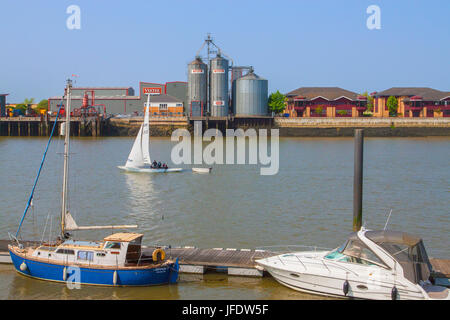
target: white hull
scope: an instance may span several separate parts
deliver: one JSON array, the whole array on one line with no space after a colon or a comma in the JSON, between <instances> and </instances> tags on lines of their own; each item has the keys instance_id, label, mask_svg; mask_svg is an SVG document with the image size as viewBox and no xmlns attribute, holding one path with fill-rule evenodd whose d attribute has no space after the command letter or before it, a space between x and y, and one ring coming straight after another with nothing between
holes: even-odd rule
<instances>
[{"instance_id":1,"label":"white hull","mask_svg":"<svg viewBox=\"0 0 450 320\"><path fill-rule=\"evenodd\" d=\"M416 260L427 256L423 249L422 240L405 233L389 231L368 231L362 228L359 232L351 235L343 246L332 251L313 251L291 252L254 261L274 277L276 281L294 290L322 295L337 297L346 297L359 299L386 300L396 299L405 300L450 300L450 293L445 287L431 284L426 273L427 269L422 268L423 273L405 276L404 269L414 271L413 267L418 268L414 261L408 265L409 254L399 255L406 250L398 246L402 243L410 252L414 247L421 255ZM397 247L385 247L395 253L394 257L401 257L403 264L398 263L391 255L375 242L371 240L373 238L380 243L396 243ZM418 260L425 264L427 260ZM371 238L366 237L367 232Z\"/></svg>"},{"instance_id":2,"label":"white hull","mask_svg":"<svg viewBox=\"0 0 450 320\"><path fill-rule=\"evenodd\" d=\"M137 168L122 166L118 166L119 169L130 172L150 173L163 173L176 172L180 172L184 169L180 168L170 168L166 169L160 168L156 169L148 168Z\"/></svg>"},{"instance_id":3,"label":"white hull","mask_svg":"<svg viewBox=\"0 0 450 320\"><path fill-rule=\"evenodd\" d=\"M210 173L212 169L213 168L192 168L192 171L198 173Z\"/></svg>"},{"instance_id":4,"label":"white hull","mask_svg":"<svg viewBox=\"0 0 450 320\"><path fill-rule=\"evenodd\" d=\"M283 270L265 266L265 268L279 283L297 291L327 296L335 297L378 300L391 300L391 293L394 283L388 282L373 284L369 283L369 278L357 277L348 274L349 290L346 296L344 293L343 288L346 280L345 275L341 278L337 273L334 277L331 273L327 276L318 274L302 273L295 271ZM398 290L398 298L408 300L423 300L425 298L419 289L412 291L407 287L399 283L394 284ZM298 277L291 275L296 273Z\"/></svg>"}]
</instances>

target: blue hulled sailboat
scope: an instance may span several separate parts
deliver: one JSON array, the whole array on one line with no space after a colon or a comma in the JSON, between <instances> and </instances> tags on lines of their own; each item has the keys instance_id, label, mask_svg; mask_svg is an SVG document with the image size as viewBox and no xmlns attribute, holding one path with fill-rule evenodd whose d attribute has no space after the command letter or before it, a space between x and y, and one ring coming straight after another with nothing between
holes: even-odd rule
<instances>
[{"instance_id":1,"label":"blue hulled sailboat","mask_svg":"<svg viewBox=\"0 0 450 320\"><path fill-rule=\"evenodd\" d=\"M61 216L61 234L56 241L52 242L29 245L24 245L18 238L20 229L33 198L34 192L57 121L55 121L33 188L15 236L11 236L13 242L8 246L11 258L16 269L21 274L43 280L80 284L114 286L144 286L177 283L179 266L178 261L166 260L163 248L154 248L153 252L148 254L142 251L143 234L128 232L121 232L112 234L99 241L83 241L71 239L69 231L98 229L121 229L136 228L136 225L105 226L78 226L68 210L67 199L69 146L70 138L70 110L72 82L68 79L66 90L67 107L66 106L63 186Z\"/></svg>"}]
</instances>

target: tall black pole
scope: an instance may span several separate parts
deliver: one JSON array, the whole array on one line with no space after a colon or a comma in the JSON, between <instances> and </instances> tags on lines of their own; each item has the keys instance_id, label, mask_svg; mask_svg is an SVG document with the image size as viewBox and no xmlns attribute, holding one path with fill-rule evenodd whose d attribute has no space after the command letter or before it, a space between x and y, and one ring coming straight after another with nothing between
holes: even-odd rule
<instances>
[{"instance_id":1,"label":"tall black pole","mask_svg":"<svg viewBox=\"0 0 450 320\"><path fill-rule=\"evenodd\" d=\"M355 134L354 165L354 177L353 200L353 231L359 231L361 227L362 223L362 202L363 180L363 154L364 134L363 129L356 129Z\"/></svg>"}]
</instances>

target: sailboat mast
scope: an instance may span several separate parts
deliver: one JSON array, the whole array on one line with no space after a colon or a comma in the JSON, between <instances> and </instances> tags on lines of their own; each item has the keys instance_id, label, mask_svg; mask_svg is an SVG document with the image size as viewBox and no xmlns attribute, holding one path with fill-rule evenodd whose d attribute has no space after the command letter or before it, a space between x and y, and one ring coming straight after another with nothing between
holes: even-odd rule
<instances>
[{"instance_id":1,"label":"sailboat mast","mask_svg":"<svg viewBox=\"0 0 450 320\"><path fill-rule=\"evenodd\" d=\"M71 96L72 80L68 79L67 81L66 96L66 105L65 112L66 116L65 125L65 131L64 154L64 162L63 181L62 196L61 219L61 234L64 238L65 228L65 218L67 210L67 197L68 175L69 156L70 128L70 124Z\"/></svg>"}]
</instances>

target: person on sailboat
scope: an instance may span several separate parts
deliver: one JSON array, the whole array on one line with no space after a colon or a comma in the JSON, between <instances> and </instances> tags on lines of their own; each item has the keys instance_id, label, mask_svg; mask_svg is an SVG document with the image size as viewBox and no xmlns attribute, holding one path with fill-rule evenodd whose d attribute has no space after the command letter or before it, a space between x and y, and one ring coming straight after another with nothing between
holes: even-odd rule
<instances>
[{"instance_id":1,"label":"person on sailboat","mask_svg":"<svg viewBox=\"0 0 450 320\"><path fill-rule=\"evenodd\" d=\"M152 164L151 168L156 168L157 167L157 163L155 159Z\"/></svg>"},{"instance_id":2,"label":"person on sailboat","mask_svg":"<svg viewBox=\"0 0 450 320\"><path fill-rule=\"evenodd\" d=\"M161 162L158 162L158 168L161 168L162 165Z\"/></svg>"},{"instance_id":3,"label":"person on sailboat","mask_svg":"<svg viewBox=\"0 0 450 320\"><path fill-rule=\"evenodd\" d=\"M168 169L168 167L166 163L165 164L164 162L162 167L165 169Z\"/></svg>"}]
</instances>

